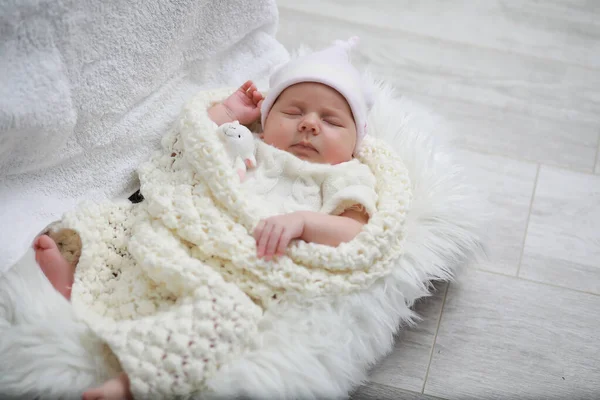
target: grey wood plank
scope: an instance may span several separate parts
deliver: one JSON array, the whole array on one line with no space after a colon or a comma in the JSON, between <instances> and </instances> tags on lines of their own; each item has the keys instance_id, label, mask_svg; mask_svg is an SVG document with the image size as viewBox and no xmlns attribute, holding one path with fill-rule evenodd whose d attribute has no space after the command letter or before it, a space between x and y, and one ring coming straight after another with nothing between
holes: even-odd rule
<instances>
[{"instance_id":1,"label":"grey wood plank","mask_svg":"<svg viewBox=\"0 0 600 400\"><path fill-rule=\"evenodd\" d=\"M598 123L582 123L575 121L539 118L485 105L433 97L416 93L406 95L421 102L445 117L453 135L452 141L456 146L474 151L497 154L528 161L560 166L591 172L592 161L590 165L587 161L595 158L593 144L598 137ZM576 135L572 131L580 133Z\"/></svg>"},{"instance_id":2,"label":"grey wood plank","mask_svg":"<svg viewBox=\"0 0 600 400\"><path fill-rule=\"evenodd\" d=\"M596 170L595 170L597 174L600 174L600 141L598 141L598 151L596 154Z\"/></svg>"},{"instance_id":3,"label":"grey wood plank","mask_svg":"<svg viewBox=\"0 0 600 400\"><path fill-rule=\"evenodd\" d=\"M447 41L403 32L391 31L375 26L344 21L315 14L287 10L283 8L280 14L279 40L288 48L294 49L302 42L314 48L323 47L335 39L358 34L364 43L356 53L356 62L360 65L369 64L376 74L394 83L402 94L415 98L447 117L456 127L464 146L472 149L589 171L593 171L599 134L600 111L600 75L591 70L554 61Z\"/></svg>"},{"instance_id":4,"label":"grey wood plank","mask_svg":"<svg viewBox=\"0 0 600 400\"><path fill-rule=\"evenodd\" d=\"M450 285L444 308L424 393L454 399L500 399L515 398L532 399L536 398L555 399L597 399L600 394L600 334L600 319L591 316L600 308L600 296L582 293L475 270L466 269L457 282Z\"/></svg>"},{"instance_id":5,"label":"grey wood plank","mask_svg":"<svg viewBox=\"0 0 600 400\"><path fill-rule=\"evenodd\" d=\"M492 262L477 268L513 275L522 243L526 204L531 195L536 166L518 159L600 174L600 162L597 155L600 143L600 1L562 0L509 2L505 1L377 0L371 2L336 0L278 1L282 11L278 37L289 50L304 44L317 48L329 45L332 40L357 35L363 40L355 59L358 65L370 65L377 74L396 85L400 93L419 101L444 116L457 133L455 142L467 151L461 153L481 191L486 193L496 215L490 222ZM452 399L511 398L600 398L600 340L597 333L600 323L596 317L600 304L598 296L476 270L465 270L456 284L451 284L435 347L431 353L441 299L428 299L425 322L399 336L394 352L371 372L372 382L356 393L371 398L398 398L395 390L419 392L424 383L426 394ZM595 292L599 282L598 231L596 187L598 175L581 174L543 166L520 271L523 278ZM434 356L425 382L429 354ZM587 212L588 218L571 217Z\"/></svg>"},{"instance_id":6,"label":"grey wood plank","mask_svg":"<svg viewBox=\"0 0 600 400\"><path fill-rule=\"evenodd\" d=\"M504 274L516 276L522 251L530 208L537 172L537 165L531 163L514 160L498 156L482 154L464 150L456 152L456 156L465 167L464 172L469 182L475 186L480 193L481 197L487 201L490 217L486 224L486 243L488 247L489 259L477 267Z\"/></svg>"},{"instance_id":7,"label":"grey wood plank","mask_svg":"<svg viewBox=\"0 0 600 400\"><path fill-rule=\"evenodd\" d=\"M429 363L433 344L437 328L447 284L441 283L436 285L436 290L433 296L419 300L415 305L414 309L423 320L415 327L403 329L396 339L394 350L371 371L369 377L370 381L381 384L416 392L421 392Z\"/></svg>"},{"instance_id":8,"label":"grey wood plank","mask_svg":"<svg viewBox=\"0 0 600 400\"><path fill-rule=\"evenodd\" d=\"M441 398L429 396L392 387L375 383L369 383L359 388L351 395L350 400L435 400Z\"/></svg>"},{"instance_id":9,"label":"grey wood plank","mask_svg":"<svg viewBox=\"0 0 600 400\"><path fill-rule=\"evenodd\" d=\"M600 294L600 176L580 173L542 166L540 172L528 228L519 276L542 282Z\"/></svg>"},{"instance_id":10,"label":"grey wood plank","mask_svg":"<svg viewBox=\"0 0 600 400\"><path fill-rule=\"evenodd\" d=\"M299 2L292 0L278 0L278 4L285 9L309 12L327 16L334 15L346 21L376 26L396 31L401 31L479 46L514 52L595 68L600 68L600 3L591 1L521 1L517 2L456 0L451 2L440 0L422 0L418 2L407 0L348 1L344 0L311 0Z\"/></svg>"}]
</instances>

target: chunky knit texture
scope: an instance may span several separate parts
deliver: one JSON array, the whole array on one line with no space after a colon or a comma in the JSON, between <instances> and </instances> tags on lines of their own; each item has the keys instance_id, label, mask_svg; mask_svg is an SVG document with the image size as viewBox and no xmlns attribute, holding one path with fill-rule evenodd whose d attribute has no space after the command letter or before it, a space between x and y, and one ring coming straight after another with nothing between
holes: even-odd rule
<instances>
[{"instance_id":1,"label":"chunky knit texture","mask_svg":"<svg viewBox=\"0 0 600 400\"><path fill-rule=\"evenodd\" d=\"M411 197L410 183L403 163L387 145L377 140L366 139L357 158L374 173L378 202L369 222L355 239L336 248L298 241L290 245L286 255L271 262L256 258L256 245L251 233L260 219L267 214L265 204L248 195L228 161L223 145L214 133L217 127L208 117L206 110L212 101L228 97L231 89L202 93L186 105L175 127L162 141L163 149L138 169L145 202L134 205L127 203L86 204L65 216L55 228L70 228L80 233L83 247L72 292L72 303L77 313L111 348L130 378L132 392L136 398L162 397L202 390L206 380L225 363L256 347L255 334L264 308L287 297L340 295L366 288L379 278L388 275L394 262L402 253L403 225Z\"/></svg>"}]
</instances>

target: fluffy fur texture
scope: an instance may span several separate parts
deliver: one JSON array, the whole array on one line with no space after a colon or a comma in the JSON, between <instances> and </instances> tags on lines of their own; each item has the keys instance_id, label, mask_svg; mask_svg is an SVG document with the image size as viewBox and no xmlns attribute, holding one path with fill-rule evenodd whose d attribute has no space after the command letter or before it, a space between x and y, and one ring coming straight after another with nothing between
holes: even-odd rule
<instances>
[{"instance_id":1,"label":"fluffy fur texture","mask_svg":"<svg viewBox=\"0 0 600 400\"><path fill-rule=\"evenodd\" d=\"M428 295L432 280L449 280L454 269L481 253L478 217L483 216L478 210L481 203L463 182L460 168L450 160L449 153L434 145L433 136L436 131L433 116L405 99L395 99L391 87L373 82L377 86L375 104L368 121L371 135L385 139L401 156L409 172L413 191L412 207L407 215L404 254L390 276L381 279L368 289L355 294L333 298L299 306L287 302L271 308L260 322L259 349L223 367L207 382L211 391L195 395L199 399L243 397L292 399L343 398L365 379L369 368L391 350L394 335L401 326L414 323L419 318L409 309L417 299ZM110 372L99 366L96 359L102 346L74 317L69 304L52 291L34 263L31 253L0 279L0 384L2 394L55 398L77 396L90 386L101 382Z\"/></svg>"}]
</instances>

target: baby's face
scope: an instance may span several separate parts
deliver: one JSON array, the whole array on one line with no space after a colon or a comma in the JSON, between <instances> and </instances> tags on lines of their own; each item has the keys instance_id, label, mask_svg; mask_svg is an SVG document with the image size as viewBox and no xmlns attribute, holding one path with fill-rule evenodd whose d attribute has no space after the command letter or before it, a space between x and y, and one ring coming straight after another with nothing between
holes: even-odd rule
<instances>
[{"instance_id":1,"label":"baby's face","mask_svg":"<svg viewBox=\"0 0 600 400\"><path fill-rule=\"evenodd\" d=\"M340 93L328 86L318 83L307 82L293 85L284 90L273 105L268 115L263 128L263 138L264 142L280 149L291 153L304 160L320 163L335 164L351 160L355 146L357 133L355 124L351 110L345 99Z\"/></svg>"}]
</instances>

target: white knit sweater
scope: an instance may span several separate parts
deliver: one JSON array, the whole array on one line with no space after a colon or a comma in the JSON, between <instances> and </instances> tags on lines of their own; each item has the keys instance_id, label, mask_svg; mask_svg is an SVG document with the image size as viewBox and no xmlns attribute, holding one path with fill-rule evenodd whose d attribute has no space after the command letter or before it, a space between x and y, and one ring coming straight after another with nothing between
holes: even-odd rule
<instances>
[{"instance_id":1,"label":"white knit sweater","mask_svg":"<svg viewBox=\"0 0 600 400\"><path fill-rule=\"evenodd\" d=\"M232 89L201 93L186 105L174 129L164 137L161 150L139 168L141 190L146 200L135 205L125 202L89 203L66 215L56 229L71 228L80 234L83 246L72 291L72 304L79 316L109 345L130 378L132 392L136 398L163 397L203 390L205 381L223 364L258 345L255 339L263 309L287 296L320 296L344 294L365 288L390 272L392 264L402 253L403 225L411 196L407 172L401 161L384 143L371 139L365 141L356 160L334 169L309 165L301 160L285 159L293 171L298 160L311 174L302 174L294 189L295 180L287 177L280 181L289 193L303 192L301 204L306 205L314 188L322 188L321 205L313 204L316 209L337 214L350 204L362 204L371 215L369 222L355 239L336 248L298 241L290 245L286 255L272 261L258 260L252 231L260 219L273 213L261 195L251 195L229 163L222 144L213 133L216 127L205 112L210 103L228 96ZM279 156L289 156L259 145L257 149ZM256 176L248 181L270 181ZM281 203L284 211L290 201ZM348 172L356 176L348 181Z\"/></svg>"},{"instance_id":2,"label":"white knit sweater","mask_svg":"<svg viewBox=\"0 0 600 400\"><path fill-rule=\"evenodd\" d=\"M242 190L251 202L261 201L269 206L260 208L262 218L297 211L312 211L336 215L351 207L359 206L371 215L375 212L377 197L375 190L376 180L370 169L356 159L335 165L313 163L300 159L292 154L264 143L256 138L256 151L257 167L248 171Z\"/></svg>"}]
</instances>

